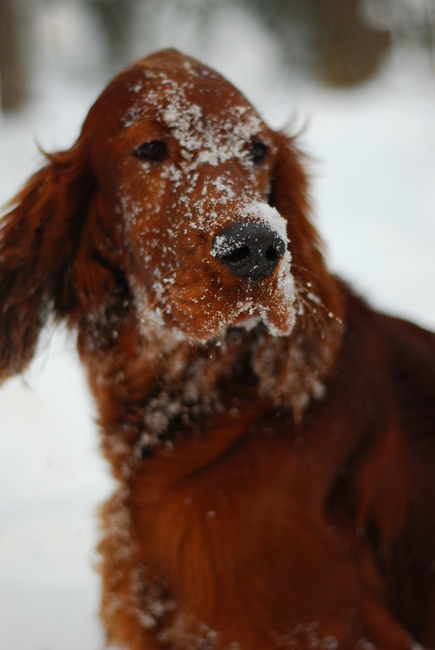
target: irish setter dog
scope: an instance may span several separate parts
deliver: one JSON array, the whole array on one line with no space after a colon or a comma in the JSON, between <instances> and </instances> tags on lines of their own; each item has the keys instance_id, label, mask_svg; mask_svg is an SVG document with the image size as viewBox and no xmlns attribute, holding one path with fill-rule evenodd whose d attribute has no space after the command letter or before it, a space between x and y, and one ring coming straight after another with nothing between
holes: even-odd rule
<instances>
[{"instance_id":1,"label":"irish setter dog","mask_svg":"<svg viewBox=\"0 0 435 650\"><path fill-rule=\"evenodd\" d=\"M171 49L143 58L114 79L92 107L76 144L68 151L47 156L47 165L31 178L3 219L0 248L0 354L2 379L24 370L33 356L39 332L51 313L77 333L78 348L99 412L103 449L120 487L102 511L104 537L100 545L103 590L101 611L109 643L132 650L267 650L278 649L399 650L435 647L435 336L411 324L376 313L326 269L311 222L303 160L292 139L267 127L244 97L217 73Z\"/></svg>"}]
</instances>

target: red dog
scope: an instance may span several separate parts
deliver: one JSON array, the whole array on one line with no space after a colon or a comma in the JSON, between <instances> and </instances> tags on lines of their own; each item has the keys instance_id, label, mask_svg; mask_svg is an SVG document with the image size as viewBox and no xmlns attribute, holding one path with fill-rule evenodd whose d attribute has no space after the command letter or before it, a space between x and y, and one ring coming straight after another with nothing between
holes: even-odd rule
<instances>
[{"instance_id":1,"label":"red dog","mask_svg":"<svg viewBox=\"0 0 435 650\"><path fill-rule=\"evenodd\" d=\"M78 349L99 409L104 451L121 486L102 512L105 536L101 545L103 590L102 615L110 642L129 649L220 650L324 649L397 650L435 646L435 336L412 325L374 312L326 270L315 231L308 219L307 182L294 141L268 129L240 93L213 71L171 49L143 59L116 78L92 107L77 143L68 151L49 156L47 165L30 180L3 221L0 249L0 353L2 378L23 371L33 355L39 332L51 311L78 333Z\"/></svg>"}]
</instances>

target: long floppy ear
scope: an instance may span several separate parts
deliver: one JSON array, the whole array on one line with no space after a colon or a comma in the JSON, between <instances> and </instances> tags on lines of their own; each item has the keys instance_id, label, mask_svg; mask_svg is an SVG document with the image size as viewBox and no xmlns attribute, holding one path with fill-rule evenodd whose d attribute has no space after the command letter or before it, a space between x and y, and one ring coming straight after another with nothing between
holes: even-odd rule
<instances>
[{"instance_id":1,"label":"long floppy ear","mask_svg":"<svg viewBox=\"0 0 435 650\"><path fill-rule=\"evenodd\" d=\"M292 257L292 272L295 278L297 291L301 294L316 296L325 307L337 317L341 315L341 302L338 295L336 282L326 267L322 252L323 244L311 221L311 207L308 196L308 182L306 170L307 159L296 147L294 139L278 132L276 139L278 150L271 193L271 202L281 215L288 220L288 232Z\"/></svg>"},{"instance_id":2,"label":"long floppy ear","mask_svg":"<svg viewBox=\"0 0 435 650\"><path fill-rule=\"evenodd\" d=\"M33 355L40 330L53 310L56 316L77 320L77 313L89 308L92 301L101 303L101 295L113 287L113 274L103 255L98 256L98 249L104 248L104 238L96 225L87 223L98 221L98 196L95 190L95 180L89 168L83 140L79 140L69 151L47 156L48 164L33 176L11 204L12 208L0 221L0 380L25 369ZM111 246L106 246L109 255Z\"/></svg>"},{"instance_id":3,"label":"long floppy ear","mask_svg":"<svg viewBox=\"0 0 435 650\"><path fill-rule=\"evenodd\" d=\"M340 343L342 330L342 307L340 286L337 281L328 271L323 258L320 239L310 220L310 206L308 198L308 185L303 156L296 147L294 140L278 132L275 136L277 153L269 201L287 221L290 252L292 256L291 268L295 284L295 297L296 319L294 330L289 337L279 337L269 340L257 350L255 365L257 376L261 378L262 390L279 402L283 402L292 407L296 420L300 418L311 397L322 394L322 382L332 368Z\"/></svg>"}]
</instances>

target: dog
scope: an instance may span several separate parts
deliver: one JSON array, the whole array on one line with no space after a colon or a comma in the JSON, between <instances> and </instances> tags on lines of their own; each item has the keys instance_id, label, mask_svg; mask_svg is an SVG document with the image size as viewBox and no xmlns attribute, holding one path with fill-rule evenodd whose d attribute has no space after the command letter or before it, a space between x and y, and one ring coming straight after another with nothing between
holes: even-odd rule
<instances>
[{"instance_id":1,"label":"dog","mask_svg":"<svg viewBox=\"0 0 435 650\"><path fill-rule=\"evenodd\" d=\"M91 109L72 149L51 155L11 204L2 221L0 245L0 378L23 372L33 356L39 332L51 314L77 334L77 346L98 409L103 451L120 486L101 512L104 536L100 544L102 587L101 614L109 643L131 650L266 650L279 649L404 650L435 647L435 336L415 325L377 313L326 268L317 234L311 224L305 161L292 138L268 128L243 96L216 72L173 50L160 51L139 61L113 79Z\"/></svg>"}]
</instances>

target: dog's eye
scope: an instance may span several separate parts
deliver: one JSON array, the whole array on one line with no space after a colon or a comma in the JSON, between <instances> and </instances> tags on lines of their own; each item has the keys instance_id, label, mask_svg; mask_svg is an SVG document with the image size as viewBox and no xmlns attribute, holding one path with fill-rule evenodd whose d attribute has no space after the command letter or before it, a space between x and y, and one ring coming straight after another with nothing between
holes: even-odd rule
<instances>
[{"instance_id":1,"label":"dog's eye","mask_svg":"<svg viewBox=\"0 0 435 650\"><path fill-rule=\"evenodd\" d=\"M137 157L143 160L156 162L161 161L166 158L168 152L166 142L163 140L152 140L139 146L134 152Z\"/></svg>"},{"instance_id":2,"label":"dog's eye","mask_svg":"<svg viewBox=\"0 0 435 650\"><path fill-rule=\"evenodd\" d=\"M263 161L266 155L267 147L264 143L260 142L253 142L250 147L249 154L251 159L254 163L259 163Z\"/></svg>"}]
</instances>

